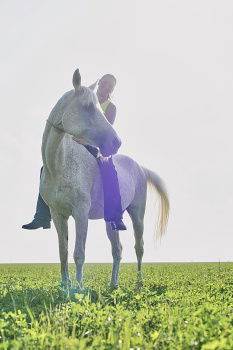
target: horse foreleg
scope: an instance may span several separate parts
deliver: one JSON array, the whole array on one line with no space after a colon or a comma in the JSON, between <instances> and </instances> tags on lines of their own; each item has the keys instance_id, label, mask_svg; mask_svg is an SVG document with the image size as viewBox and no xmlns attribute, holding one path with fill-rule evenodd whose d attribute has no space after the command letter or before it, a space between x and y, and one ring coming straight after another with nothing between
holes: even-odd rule
<instances>
[{"instance_id":1,"label":"horse foreleg","mask_svg":"<svg viewBox=\"0 0 233 350\"><path fill-rule=\"evenodd\" d=\"M59 251L61 266L61 271L62 283L65 285L70 285L71 283L69 276L68 267L68 227L67 218L63 216L52 210L51 209L51 213L54 224L57 231L59 244Z\"/></svg>"},{"instance_id":2,"label":"horse foreleg","mask_svg":"<svg viewBox=\"0 0 233 350\"><path fill-rule=\"evenodd\" d=\"M76 266L76 279L78 283L82 283L83 273L83 265L85 261L85 247L87 234L88 224L88 216L89 206L85 206L76 210L74 214L75 223L76 231L76 237L75 244L74 255L73 255Z\"/></svg>"},{"instance_id":3,"label":"horse foreleg","mask_svg":"<svg viewBox=\"0 0 233 350\"><path fill-rule=\"evenodd\" d=\"M107 234L109 239L111 243L112 248L113 264L111 281L111 285L113 286L117 286L118 284L118 280L119 270L122 253L122 246L120 242L119 233L120 232L111 229L111 227L110 223L107 222L106 225Z\"/></svg>"}]
</instances>

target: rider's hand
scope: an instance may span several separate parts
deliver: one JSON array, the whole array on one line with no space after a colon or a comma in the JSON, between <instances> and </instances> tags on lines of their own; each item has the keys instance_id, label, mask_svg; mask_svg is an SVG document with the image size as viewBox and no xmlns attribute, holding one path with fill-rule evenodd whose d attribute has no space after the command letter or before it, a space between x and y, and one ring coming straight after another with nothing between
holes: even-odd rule
<instances>
[{"instance_id":1,"label":"rider's hand","mask_svg":"<svg viewBox=\"0 0 233 350\"><path fill-rule=\"evenodd\" d=\"M101 155L100 154L99 158L102 163L107 162L108 161L110 157L105 157Z\"/></svg>"}]
</instances>

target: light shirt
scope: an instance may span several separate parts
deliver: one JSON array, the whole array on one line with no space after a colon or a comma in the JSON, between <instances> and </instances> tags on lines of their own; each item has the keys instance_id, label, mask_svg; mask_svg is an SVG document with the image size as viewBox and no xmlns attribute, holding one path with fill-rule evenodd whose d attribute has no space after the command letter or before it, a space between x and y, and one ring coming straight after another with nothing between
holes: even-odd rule
<instances>
[{"instance_id":1,"label":"light shirt","mask_svg":"<svg viewBox=\"0 0 233 350\"><path fill-rule=\"evenodd\" d=\"M101 107L104 113L106 112L107 108L109 105L111 101L109 100L111 99L107 99L107 100L100 104Z\"/></svg>"}]
</instances>

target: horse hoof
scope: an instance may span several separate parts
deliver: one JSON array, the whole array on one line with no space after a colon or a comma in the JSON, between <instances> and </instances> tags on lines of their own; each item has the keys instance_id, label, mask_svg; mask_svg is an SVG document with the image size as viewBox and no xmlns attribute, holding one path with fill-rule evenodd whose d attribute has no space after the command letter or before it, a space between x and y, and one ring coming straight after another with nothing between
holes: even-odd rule
<instances>
[{"instance_id":1,"label":"horse hoof","mask_svg":"<svg viewBox=\"0 0 233 350\"><path fill-rule=\"evenodd\" d=\"M140 288L139 289L143 287L143 281L137 281L136 284L136 288Z\"/></svg>"},{"instance_id":2,"label":"horse hoof","mask_svg":"<svg viewBox=\"0 0 233 350\"><path fill-rule=\"evenodd\" d=\"M115 290L119 288L119 286L120 285L116 284L111 283L110 286L110 291L111 291Z\"/></svg>"},{"instance_id":3,"label":"horse hoof","mask_svg":"<svg viewBox=\"0 0 233 350\"><path fill-rule=\"evenodd\" d=\"M60 286L64 289L68 289L72 287L72 283L71 280L66 280L68 281L61 281L61 282Z\"/></svg>"},{"instance_id":4,"label":"horse hoof","mask_svg":"<svg viewBox=\"0 0 233 350\"><path fill-rule=\"evenodd\" d=\"M81 280L80 282L76 281L75 286L76 289L79 290L83 290L84 288L83 282Z\"/></svg>"}]
</instances>

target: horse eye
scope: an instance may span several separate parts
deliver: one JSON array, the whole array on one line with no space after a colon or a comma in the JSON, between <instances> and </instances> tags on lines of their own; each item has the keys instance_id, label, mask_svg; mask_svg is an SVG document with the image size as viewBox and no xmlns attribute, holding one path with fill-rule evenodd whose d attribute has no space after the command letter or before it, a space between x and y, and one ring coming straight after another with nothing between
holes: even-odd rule
<instances>
[{"instance_id":1,"label":"horse eye","mask_svg":"<svg viewBox=\"0 0 233 350\"><path fill-rule=\"evenodd\" d=\"M85 110L90 114L93 114L94 112L94 104L92 103L88 104L90 105L85 106Z\"/></svg>"}]
</instances>

